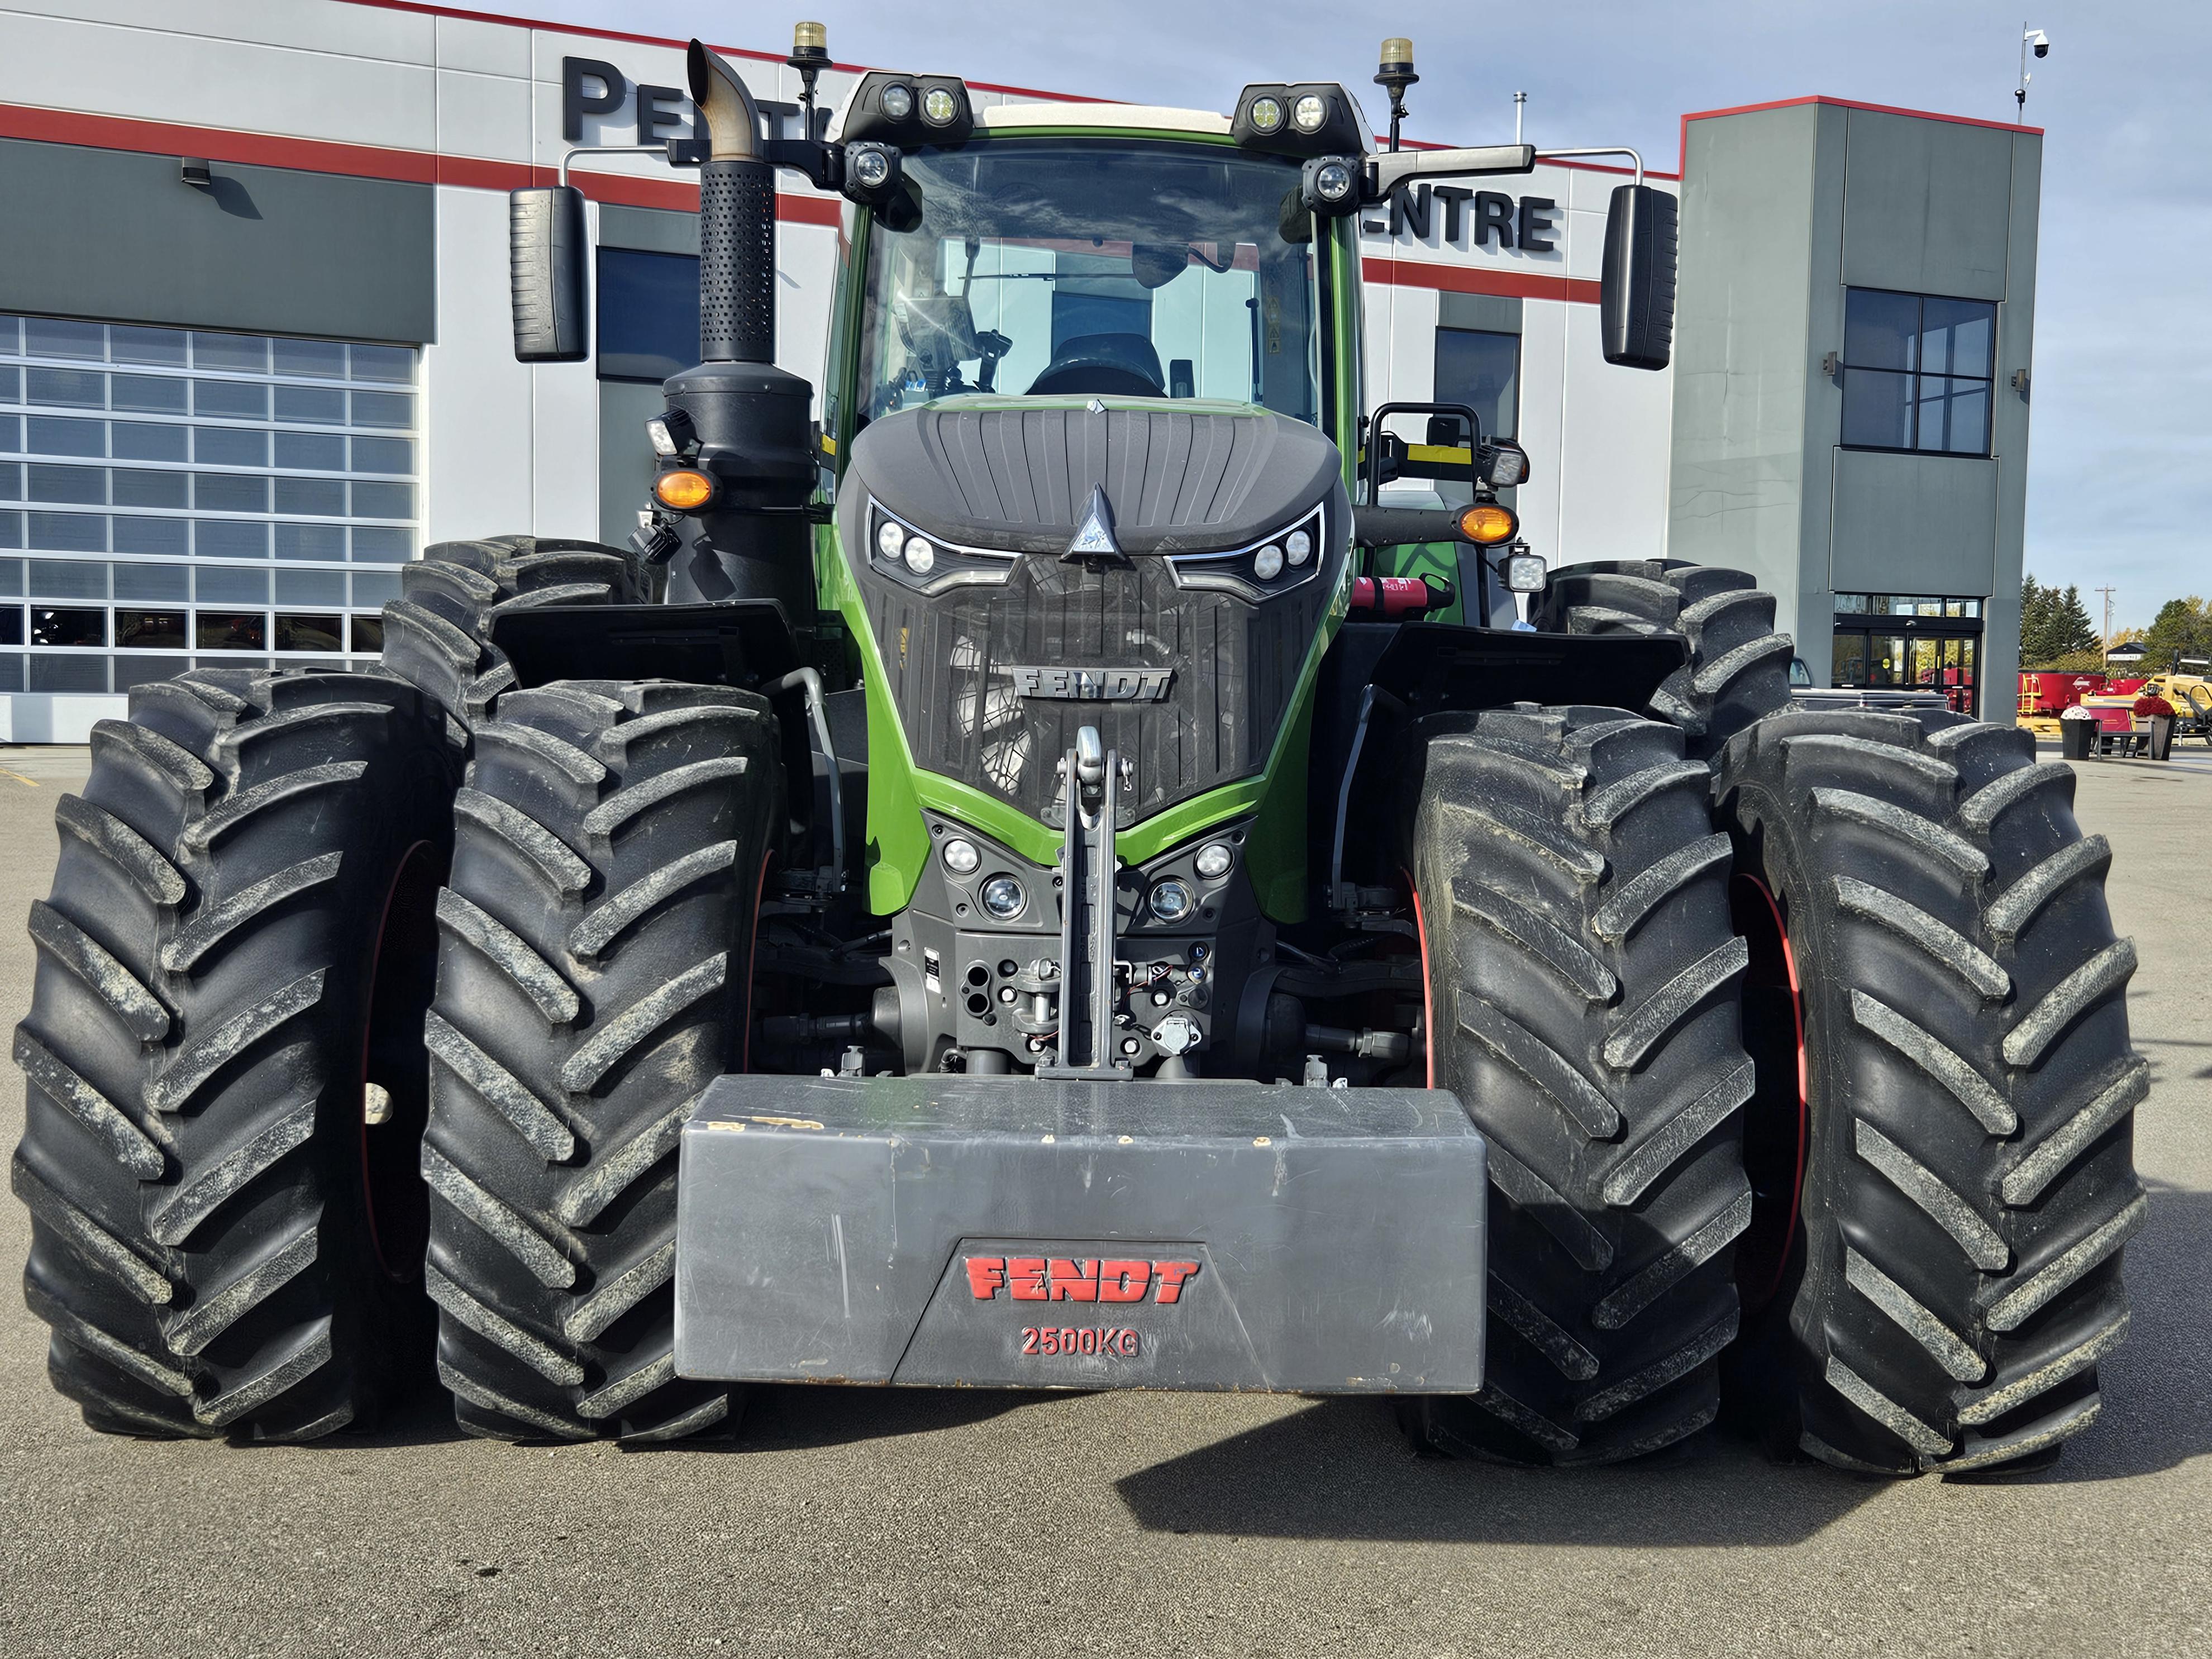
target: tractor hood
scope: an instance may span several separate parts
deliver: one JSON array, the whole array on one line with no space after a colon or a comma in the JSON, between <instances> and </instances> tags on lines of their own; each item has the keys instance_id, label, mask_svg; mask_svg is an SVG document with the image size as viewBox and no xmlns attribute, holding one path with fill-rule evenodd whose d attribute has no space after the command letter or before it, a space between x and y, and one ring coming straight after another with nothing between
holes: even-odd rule
<instances>
[{"instance_id":1,"label":"tractor hood","mask_svg":"<svg viewBox=\"0 0 2212 1659\"><path fill-rule=\"evenodd\" d=\"M1336 447L1312 426L1243 404L1153 402L1136 405L981 398L943 401L879 419L856 437L837 508L839 536L884 672L880 679L919 770L960 783L1048 827L1060 823L1059 763L1085 726L1096 727L1127 767L1118 808L1131 823L1265 770L1343 574L1350 516ZM1256 576L1253 549L1304 532L1295 566L1278 549L1274 574ZM1089 524L1098 494L1110 527L1100 557ZM934 541L912 565L896 539Z\"/></svg>"},{"instance_id":2,"label":"tractor hood","mask_svg":"<svg viewBox=\"0 0 2212 1659\"><path fill-rule=\"evenodd\" d=\"M1097 487L1104 489L1121 550L1131 555L1212 551L1246 546L1282 529L1291 516L1324 499L1342 465L1335 446L1311 425L1249 405L1225 403L1127 404L967 397L945 399L875 421L854 440L851 473L877 501L917 528L949 544L1000 552L1060 552L1068 545Z\"/></svg>"}]
</instances>

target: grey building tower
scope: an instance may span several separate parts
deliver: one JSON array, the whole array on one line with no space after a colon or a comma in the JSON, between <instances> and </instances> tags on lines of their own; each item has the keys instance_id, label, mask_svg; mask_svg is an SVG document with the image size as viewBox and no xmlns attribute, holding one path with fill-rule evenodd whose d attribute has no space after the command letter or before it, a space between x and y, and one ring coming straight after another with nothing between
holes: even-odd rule
<instances>
[{"instance_id":1,"label":"grey building tower","mask_svg":"<svg viewBox=\"0 0 2212 1659\"><path fill-rule=\"evenodd\" d=\"M1780 619L1817 684L1941 687L1962 711L2008 720L2016 672L2041 147L2040 131L1816 99L1686 117L1669 507L1669 556L1750 569L1778 598Z\"/></svg>"}]
</instances>

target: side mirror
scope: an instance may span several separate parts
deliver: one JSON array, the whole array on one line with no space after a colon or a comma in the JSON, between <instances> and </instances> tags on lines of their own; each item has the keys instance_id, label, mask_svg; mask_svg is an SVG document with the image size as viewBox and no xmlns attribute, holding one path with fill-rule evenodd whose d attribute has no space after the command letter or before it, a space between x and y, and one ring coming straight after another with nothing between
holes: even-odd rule
<instances>
[{"instance_id":1,"label":"side mirror","mask_svg":"<svg viewBox=\"0 0 2212 1659\"><path fill-rule=\"evenodd\" d=\"M1602 354L1609 363L1651 370L1665 369L1670 360L1674 309L1679 204L1672 195L1646 185L1623 185L1611 192L1604 247L1601 301Z\"/></svg>"},{"instance_id":2,"label":"side mirror","mask_svg":"<svg viewBox=\"0 0 2212 1659\"><path fill-rule=\"evenodd\" d=\"M583 361L589 356L587 244L583 195L574 185L518 189L510 192L509 231L514 356L522 362Z\"/></svg>"}]
</instances>

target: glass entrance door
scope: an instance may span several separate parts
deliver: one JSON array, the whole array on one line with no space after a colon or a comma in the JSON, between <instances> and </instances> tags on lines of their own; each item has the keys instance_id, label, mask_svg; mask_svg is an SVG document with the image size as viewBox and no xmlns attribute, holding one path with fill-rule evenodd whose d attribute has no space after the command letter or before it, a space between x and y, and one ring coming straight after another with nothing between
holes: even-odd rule
<instances>
[{"instance_id":1,"label":"glass entrance door","mask_svg":"<svg viewBox=\"0 0 2212 1659\"><path fill-rule=\"evenodd\" d=\"M1983 602L1977 599L1838 594L1833 626L1831 684L1839 688L1941 691L1952 710L1972 716L1978 714L1978 662Z\"/></svg>"},{"instance_id":2,"label":"glass entrance door","mask_svg":"<svg viewBox=\"0 0 2212 1659\"><path fill-rule=\"evenodd\" d=\"M1832 684L1838 688L1895 690L1935 690L1943 693L1951 709L1972 716L1978 712L1978 637L1909 635L1838 629L1832 637Z\"/></svg>"}]
</instances>

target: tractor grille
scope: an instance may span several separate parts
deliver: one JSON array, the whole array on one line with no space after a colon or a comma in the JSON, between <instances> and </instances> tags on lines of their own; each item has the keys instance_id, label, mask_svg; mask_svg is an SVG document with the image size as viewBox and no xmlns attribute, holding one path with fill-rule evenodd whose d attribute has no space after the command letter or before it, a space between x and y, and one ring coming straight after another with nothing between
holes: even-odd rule
<instances>
[{"instance_id":1,"label":"tractor grille","mask_svg":"<svg viewBox=\"0 0 2212 1659\"><path fill-rule=\"evenodd\" d=\"M891 693L918 767L969 785L1045 823L1060 823L1058 764L1083 725L1097 726L1106 745L1135 767L1122 797L1124 823L1150 817L1198 793L1262 771L1332 585L1321 577L1280 598L1255 605L1228 593L1178 589L1164 559L1140 556L1128 567L1093 570L1060 562L1056 553L1019 557L1005 586L958 586L931 598L866 571L860 578ZM1018 694L1013 667L1172 670L1166 696L1161 701L1060 701Z\"/></svg>"}]
</instances>

